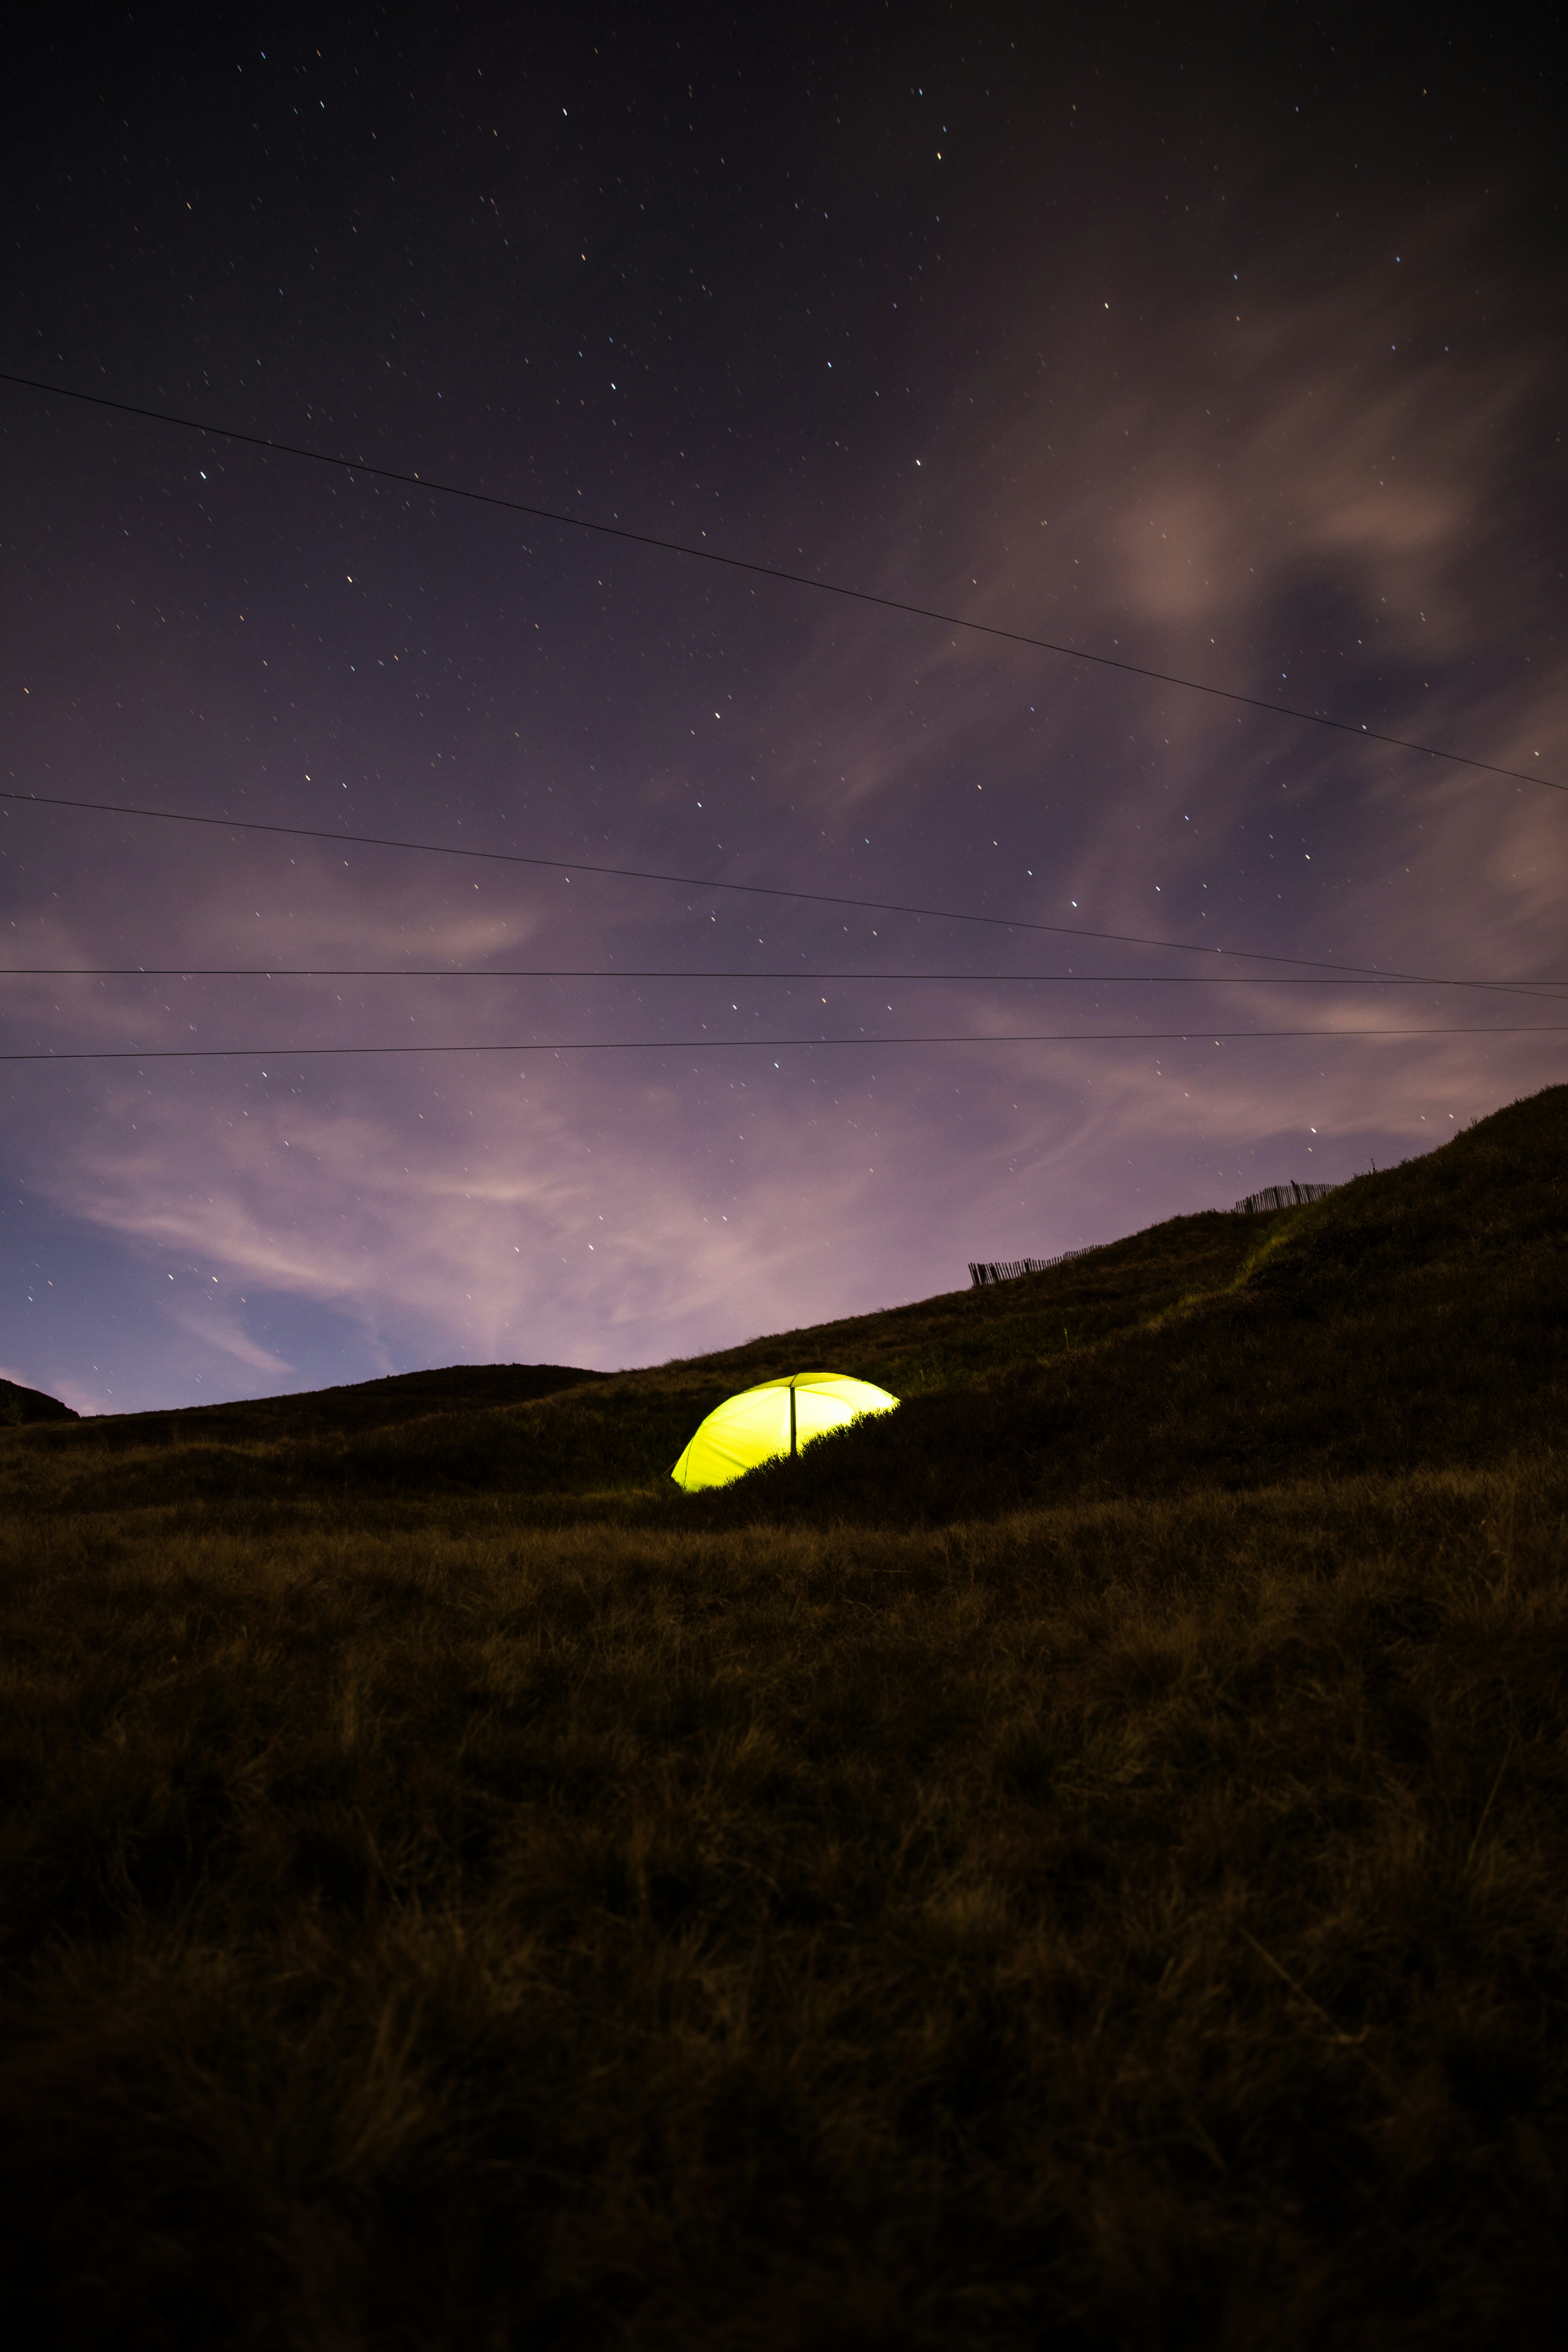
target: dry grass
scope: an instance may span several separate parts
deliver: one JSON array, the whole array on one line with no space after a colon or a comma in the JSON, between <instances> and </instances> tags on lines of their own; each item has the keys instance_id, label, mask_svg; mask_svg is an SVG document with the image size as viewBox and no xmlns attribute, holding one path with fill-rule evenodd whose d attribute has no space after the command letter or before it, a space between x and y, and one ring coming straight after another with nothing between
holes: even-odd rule
<instances>
[{"instance_id":1,"label":"dry grass","mask_svg":"<svg viewBox=\"0 0 1568 2352\"><path fill-rule=\"evenodd\" d=\"M5 2211L42 2343L932 2345L1275 2345L1523 2342L1563 2289L1566 1483L1539 1465L1046 1513L937 1532L513 1530L504 1506L374 1538L325 1511L252 1535L174 1515L138 1534L47 1523L9 1583L6 1783L20 1807L9 1847Z\"/></svg>"},{"instance_id":2,"label":"dry grass","mask_svg":"<svg viewBox=\"0 0 1568 2352\"><path fill-rule=\"evenodd\" d=\"M1443 1344L1456 1288L1443 1214L1420 1204L1438 1161L1267 1227L1185 1307L1166 1278L1188 1240L1140 1238L1098 1339L967 1369L910 1412L962 1489L976 1433L1053 1493L957 1518L874 1507L890 1477L875 1425L698 1509L644 1483L572 1498L541 1479L542 1433L508 1486L471 1469L503 1458L494 1428L561 1431L567 1461L610 1386L399 1428L404 1458L446 1465L421 1486L378 1465L374 1432L274 1442L27 1430L14 1434L0 1590L0 2223L16 2326L28 2346L414 2352L1062 2347L1065 2352L1545 2346L1567 2298L1568 1471L1556 1443L1562 1230L1542 1207L1568 1097L1514 1113L1514 1182L1489 1226L1487 1129L1468 1139L1470 1234L1489 1234L1542 1313L1477 1305L1462 1352ZM1310 1475L1237 1478L1235 1357L1283 1317ZM1395 1342L1454 1457L1336 1470L1326 1365L1363 1415L1394 1385ZM647 1375L647 1433L711 1367ZM1100 1423L1074 1423L1058 1387L1100 1364ZM1372 1371L1345 1351L1351 1313L1393 1335ZM1269 1473L1285 1422L1253 1391ZM1172 1348L1190 1374L1161 1433ZM1349 1305L1323 1256L1355 1259ZM1211 1449L1176 1475L1182 1430Z\"/></svg>"}]
</instances>

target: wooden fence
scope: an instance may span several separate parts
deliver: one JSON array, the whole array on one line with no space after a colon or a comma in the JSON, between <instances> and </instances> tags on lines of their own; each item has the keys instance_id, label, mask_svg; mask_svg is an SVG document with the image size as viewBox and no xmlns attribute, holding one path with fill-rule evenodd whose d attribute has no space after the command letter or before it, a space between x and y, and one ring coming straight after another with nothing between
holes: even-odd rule
<instances>
[{"instance_id":1,"label":"wooden fence","mask_svg":"<svg viewBox=\"0 0 1568 2352\"><path fill-rule=\"evenodd\" d=\"M981 1286L1013 1280L1090 1254L1090 1247L1068 1251L1043 1260L1026 1258L1017 1261L997 1262L968 1262L973 1286Z\"/></svg>"},{"instance_id":2,"label":"wooden fence","mask_svg":"<svg viewBox=\"0 0 1568 2352\"><path fill-rule=\"evenodd\" d=\"M1265 1189L1236 1202L1233 1214L1253 1214L1320 1201L1340 1187L1331 1183L1291 1183ZM984 1286L1014 1280L1089 1255L1095 1244L1044 1259L1026 1258L1015 1261L968 1262L973 1286Z\"/></svg>"},{"instance_id":3,"label":"wooden fence","mask_svg":"<svg viewBox=\"0 0 1568 2352\"><path fill-rule=\"evenodd\" d=\"M1237 1201L1233 1213L1243 1214L1258 1213L1321 1200L1339 1188L1333 1183L1291 1183L1268 1188Z\"/></svg>"}]
</instances>

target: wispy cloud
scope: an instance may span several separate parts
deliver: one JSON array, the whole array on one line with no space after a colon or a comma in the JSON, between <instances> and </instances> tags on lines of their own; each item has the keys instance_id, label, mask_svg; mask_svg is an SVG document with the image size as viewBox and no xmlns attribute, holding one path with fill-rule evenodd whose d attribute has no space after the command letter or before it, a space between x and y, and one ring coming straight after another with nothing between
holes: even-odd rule
<instances>
[{"instance_id":1,"label":"wispy cloud","mask_svg":"<svg viewBox=\"0 0 1568 2352\"><path fill-rule=\"evenodd\" d=\"M299 1371L228 1300L233 1287L333 1310L376 1370L427 1345L468 1357L638 1361L956 1285L971 1255L1046 1254L1291 1176L1343 1175L1562 1074L1562 1039L1351 1039L1353 1029L1552 1017L1506 999L1354 990L1079 988L1084 973L1202 970L1126 948L653 891L343 847L123 827L90 835L68 898L18 857L10 962L549 965L1072 971L1074 987L888 983L887 990L659 984L6 982L10 1033L23 1048L530 1042L540 1038L845 1034L844 1051L402 1058L66 1068L12 1074L17 1174L94 1231L197 1270L218 1300L165 1310L179 1331L267 1381ZM489 838L663 866L1343 962L1473 976L1557 969L1564 866L1562 805L1549 795L1070 661L842 604L679 604L726 686L675 719L660 702L678 586L654 583L607 654L599 610L563 634L576 766L521 749L531 683L509 723L454 718L462 762L409 726L358 746L352 789L279 782L273 742L251 727L249 672L204 668L185 644L163 683L201 710L247 808L398 833L453 840L490 792ZM810 555L826 576L1521 767L1568 773L1568 694L1521 635L1509 584L1545 561L1510 474L1549 378L1528 331L1458 350L1415 240L1350 268L1306 237L1273 288L1163 288L1132 232L1105 232L1110 306L1030 248L993 307L1007 331L975 352L889 481L873 531L820 530ZM1050 1047L870 1049L877 1029L940 1035L1066 1030ZM105 798L113 730L95 744L62 717L62 761ZM780 478L754 528L797 547L798 480ZM1461 247L1487 227L1482 198L1433 215L1423 237ZM216 769L205 753L165 795L199 804ZM1215 1042L1249 1023L1323 1038Z\"/></svg>"},{"instance_id":2,"label":"wispy cloud","mask_svg":"<svg viewBox=\"0 0 1568 2352\"><path fill-rule=\"evenodd\" d=\"M271 1379L282 1378L295 1369L287 1360L258 1344L246 1333L231 1309L221 1304L209 1308L192 1308L179 1305L167 1310L170 1322L178 1329L201 1345Z\"/></svg>"}]
</instances>

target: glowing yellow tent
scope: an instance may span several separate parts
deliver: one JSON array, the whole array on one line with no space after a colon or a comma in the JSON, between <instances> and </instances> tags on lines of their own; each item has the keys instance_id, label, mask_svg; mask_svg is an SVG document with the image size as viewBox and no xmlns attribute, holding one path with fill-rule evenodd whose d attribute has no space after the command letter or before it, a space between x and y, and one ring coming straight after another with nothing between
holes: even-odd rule
<instances>
[{"instance_id":1,"label":"glowing yellow tent","mask_svg":"<svg viewBox=\"0 0 1568 2352\"><path fill-rule=\"evenodd\" d=\"M672 1478L689 1491L726 1484L769 1459L797 1453L807 1441L865 1414L886 1412L896 1407L900 1400L870 1383L832 1372L810 1372L766 1382L729 1398L706 1417L672 1470Z\"/></svg>"}]
</instances>

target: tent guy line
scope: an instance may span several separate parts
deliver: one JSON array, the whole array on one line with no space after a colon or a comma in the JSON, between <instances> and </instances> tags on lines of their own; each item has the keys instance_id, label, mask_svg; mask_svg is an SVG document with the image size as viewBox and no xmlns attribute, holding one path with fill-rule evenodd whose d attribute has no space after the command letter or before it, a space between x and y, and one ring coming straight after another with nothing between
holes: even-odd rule
<instances>
[{"instance_id":1,"label":"tent guy line","mask_svg":"<svg viewBox=\"0 0 1568 2352\"><path fill-rule=\"evenodd\" d=\"M930 907L609 866L458 845L441 844L321 828L0 789L0 803L110 814L204 827L476 860L541 870L662 884L705 892L766 897L770 899L970 924L1113 944L1127 944L1186 954L1216 955L1291 969L1444 984L1431 975L1251 950Z\"/></svg>"},{"instance_id":2,"label":"tent guy line","mask_svg":"<svg viewBox=\"0 0 1568 2352\"><path fill-rule=\"evenodd\" d=\"M542 508L486 491L194 419L0 370L1 383L278 454L473 503L800 587L1180 688L1291 720L1316 726L1479 772L1566 793L1568 784L1351 722L1160 670L862 589L595 520Z\"/></svg>"},{"instance_id":3,"label":"tent guy line","mask_svg":"<svg viewBox=\"0 0 1568 2352\"><path fill-rule=\"evenodd\" d=\"M420 1055L516 1054L641 1051L680 1053L694 1050L773 1050L847 1046L999 1045L1051 1043L1087 1045L1111 1042L1192 1044L1297 1039L1336 1040L1451 1036L1509 1036L1568 1034L1568 1024L1532 1024L1515 1026L1430 1025L1410 1028L1328 1028L1240 1031L1005 1033L986 1034L902 1034L848 1037L721 1038L317 1046L79 1050L0 1054L0 1063L132 1062L218 1058L271 1059L282 1063L303 1058Z\"/></svg>"}]
</instances>

